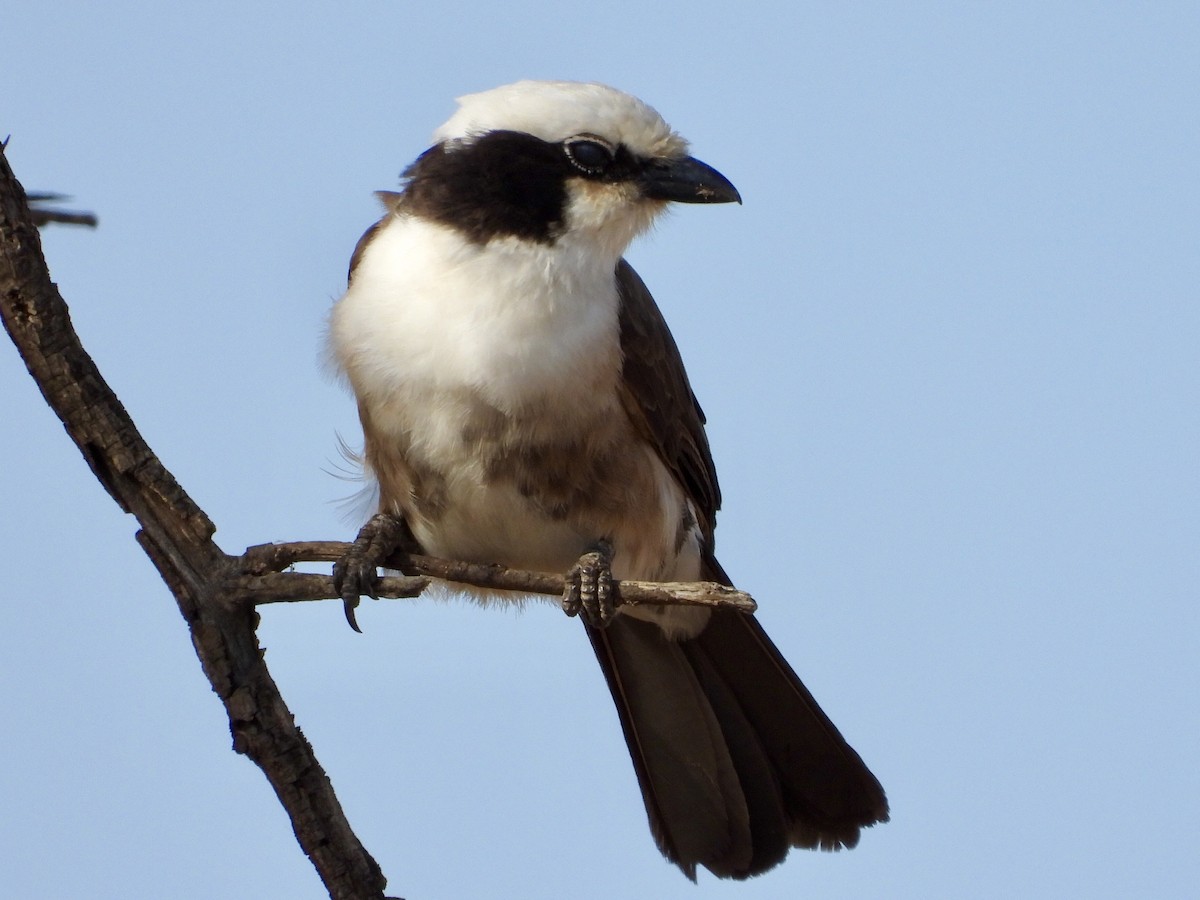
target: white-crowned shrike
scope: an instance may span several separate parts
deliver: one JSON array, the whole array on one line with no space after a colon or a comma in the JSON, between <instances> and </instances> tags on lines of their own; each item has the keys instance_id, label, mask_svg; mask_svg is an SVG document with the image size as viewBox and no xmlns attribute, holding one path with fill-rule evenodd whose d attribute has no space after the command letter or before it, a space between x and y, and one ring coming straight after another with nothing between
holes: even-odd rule
<instances>
[{"instance_id":1,"label":"white-crowned shrike","mask_svg":"<svg viewBox=\"0 0 1200 900\"><path fill-rule=\"evenodd\" d=\"M741 202L728 179L688 154L688 145L648 104L600 84L526 81L461 98L457 112L434 134L435 143L406 170L402 192L386 195L387 214L362 237L352 258L349 287L331 315L331 350L356 395L365 441L365 467L378 485L381 511L404 523L409 539L428 555L572 575L568 605L578 610L616 704L655 838L662 853L693 879L698 865L721 877L746 878L779 864L791 846L828 849L855 846L862 827L887 820L889 808L880 784L826 716L753 616L730 610L613 605L608 579L730 582L714 555L714 529L720 494L703 422L675 343L652 296L621 255L670 203ZM374 576L373 559L365 572L339 569L344 596L353 601Z\"/></svg>"}]
</instances>

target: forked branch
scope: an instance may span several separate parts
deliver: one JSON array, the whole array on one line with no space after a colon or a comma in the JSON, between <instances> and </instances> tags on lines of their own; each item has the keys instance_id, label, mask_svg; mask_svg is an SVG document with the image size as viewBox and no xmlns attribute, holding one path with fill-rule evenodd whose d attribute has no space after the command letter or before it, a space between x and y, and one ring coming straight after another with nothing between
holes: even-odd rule
<instances>
[{"instance_id":1,"label":"forked branch","mask_svg":"<svg viewBox=\"0 0 1200 900\"><path fill-rule=\"evenodd\" d=\"M171 590L186 621L204 672L227 711L235 749L251 758L263 771L290 817L299 843L312 861L332 898L339 900L383 900L386 881L380 868L352 831L327 776L297 726L265 664L256 634L257 613L225 589L236 563L213 543L214 525L157 459L77 338L65 303L50 278L24 193L0 147L0 318L50 407L56 412L98 479L122 509L138 518L138 539Z\"/></svg>"}]
</instances>

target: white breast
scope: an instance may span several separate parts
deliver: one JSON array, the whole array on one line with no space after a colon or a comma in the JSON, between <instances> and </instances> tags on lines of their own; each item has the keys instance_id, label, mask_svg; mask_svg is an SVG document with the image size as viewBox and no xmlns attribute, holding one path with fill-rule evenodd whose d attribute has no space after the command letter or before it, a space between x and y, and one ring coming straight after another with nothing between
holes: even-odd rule
<instances>
[{"instance_id":1,"label":"white breast","mask_svg":"<svg viewBox=\"0 0 1200 900\"><path fill-rule=\"evenodd\" d=\"M616 260L574 250L566 240L550 246L515 239L495 240L483 246L466 241L452 229L411 217L395 216L379 230L361 258L349 290L335 308L331 324L331 340L335 356L359 395L378 401L420 385L424 390L451 391L465 388L478 392L500 410L510 410L548 396L569 407L612 385L619 373L618 301L613 273Z\"/></svg>"}]
</instances>

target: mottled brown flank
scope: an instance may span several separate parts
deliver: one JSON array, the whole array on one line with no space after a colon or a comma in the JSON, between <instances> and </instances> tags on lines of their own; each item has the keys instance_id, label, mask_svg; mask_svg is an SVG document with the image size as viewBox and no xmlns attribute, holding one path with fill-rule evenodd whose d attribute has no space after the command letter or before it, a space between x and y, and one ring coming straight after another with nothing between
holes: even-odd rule
<instances>
[{"instance_id":1,"label":"mottled brown flank","mask_svg":"<svg viewBox=\"0 0 1200 900\"><path fill-rule=\"evenodd\" d=\"M436 519L447 508L448 500L445 476L431 467L421 466L412 466L412 497L415 509L425 519Z\"/></svg>"},{"instance_id":2,"label":"mottled brown flank","mask_svg":"<svg viewBox=\"0 0 1200 900\"><path fill-rule=\"evenodd\" d=\"M531 409L513 418L496 411L472 415L471 423L463 432L463 442L469 444L472 455L483 461L485 481L490 484L510 483L537 509L550 518L561 521L581 513L593 521L622 516L638 500L653 490L653 477L640 454L629 452L635 446L622 415L596 416L591 425L568 434L555 433L556 416L538 409Z\"/></svg>"},{"instance_id":3,"label":"mottled brown flank","mask_svg":"<svg viewBox=\"0 0 1200 900\"><path fill-rule=\"evenodd\" d=\"M409 441L404 437L390 435L386 441L378 441L367 407L360 403L359 412L365 438L364 454L371 470L378 482L382 509L397 513L415 512L423 518L436 519L445 509L448 501L445 476L431 467L413 462Z\"/></svg>"},{"instance_id":4,"label":"mottled brown flank","mask_svg":"<svg viewBox=\"0 0 1200 900\"><path fill-rule=\"evenodd\" d=\"M461 439L464 446L478 445L484 447L496 443L511 426L509 418L500 410L489 403L476 399L471 403L469 416L461 432Z\"/></svg>"},{"instance_id":5,"label":"mottled brown flank","mask_svg":"<svg viewBox=\"0 0 1200 900\"><path fill-rule=\"evenodd\" d=\"M676 555L679 554L688 538L697 524L695 517L692 512L689 503L685 500L681 506L680 517L675 538L674 550Z\"/></svg>"}]
</instances>

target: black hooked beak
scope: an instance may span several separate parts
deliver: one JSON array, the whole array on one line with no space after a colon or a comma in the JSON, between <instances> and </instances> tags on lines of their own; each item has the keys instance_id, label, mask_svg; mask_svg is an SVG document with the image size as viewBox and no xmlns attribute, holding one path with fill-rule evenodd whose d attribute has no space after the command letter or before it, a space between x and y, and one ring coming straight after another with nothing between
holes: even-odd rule
<instances>
[{"instance_id":1,"label":"black hooked beak","mask_svg":"<svg viewBox=\"0 0 1200 900\"><path fill-rule=\"evenodd\" d=\"M712 203L741 202L740 195L732 183L714 168L692 157L684 157L679 159L657 158L646 161L638 180L644 197L651 199L690 203Z\"/></svg>"}]
</instances>

